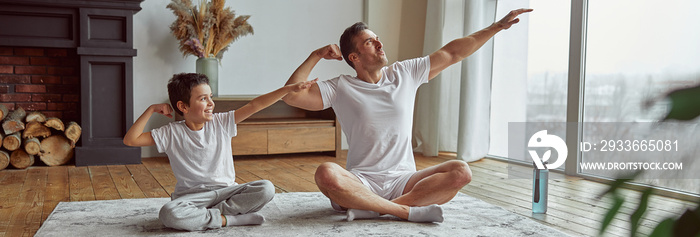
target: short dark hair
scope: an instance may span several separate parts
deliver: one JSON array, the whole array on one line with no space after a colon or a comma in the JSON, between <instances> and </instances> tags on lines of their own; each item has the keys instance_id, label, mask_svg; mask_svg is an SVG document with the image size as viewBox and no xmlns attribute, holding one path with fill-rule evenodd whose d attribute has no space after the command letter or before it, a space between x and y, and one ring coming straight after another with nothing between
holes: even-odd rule
<instances>
[{"instance_id":1,"label":"short dark hair","mask_svg":"<svg viewBox=\"0 0 700 237\"><path fill-rule=\"evenodd\" d=\"M346 62L354 69L354 65L349 59L349 54L350 54L356 51L355 45L352 39L361 32L369 28L364 22L358 22L345 29L343 33L340 38L339 44L342 55Z\"/></svg>"},{"instance_id":2,"label":"short dark hair","mask_svg":"<svg viewBox=\"0 0 700 237\"><path fill-rule=\"evenodd\" d=\"M190 96L191 98L191 92L193 88L201 84L209 84L209 80L207 76L203 74L193 73L180 73L174 75L169 81L167 85L168 92L171 105L176 113L184 117L183 112L178 109L177 104L178 101L182 101L189 106Z\"/></svg>"}]
</instances>

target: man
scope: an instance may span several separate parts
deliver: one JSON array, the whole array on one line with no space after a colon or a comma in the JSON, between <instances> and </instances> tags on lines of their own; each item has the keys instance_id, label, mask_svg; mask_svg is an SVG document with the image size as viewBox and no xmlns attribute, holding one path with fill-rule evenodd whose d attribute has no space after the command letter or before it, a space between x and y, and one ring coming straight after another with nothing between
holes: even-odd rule
<instances>
[{"instance_id":1,"label":"man","mask_svg":"<svg viewBox=\"0 0 700 237\"><path fill-rule=\"evenodd\" d=\"M471 171L465 162L456 160L443 163L420 171L416 171L411 142L412 124L415 97L418 87L432 79L449 66L458 62L471 55L498 32L509 28L520 21L516 17L533 9L519 9L512 11L502 19L488 27L463 38L454 40L428 56L395 63L387 67L387 60L378 37L361 22L347 28L340 39L340 46L330 45L315 50L299 67L287 81L288 85L307 80L312 69L321 58L344 60L356 70L357 76L344 75L312 85L309 89L291 93L284 97L286 104L308 110L321 110L332 106L348 139L347 170L332 162L320 164L315 174L315 179L320 191L329 198L335 210L347 210L347 220L374 218L382 214L390 214L409 221L418 222L443 222L441 205L451 200L457 192L471 181Z\"/></svg>"}]
</instances>

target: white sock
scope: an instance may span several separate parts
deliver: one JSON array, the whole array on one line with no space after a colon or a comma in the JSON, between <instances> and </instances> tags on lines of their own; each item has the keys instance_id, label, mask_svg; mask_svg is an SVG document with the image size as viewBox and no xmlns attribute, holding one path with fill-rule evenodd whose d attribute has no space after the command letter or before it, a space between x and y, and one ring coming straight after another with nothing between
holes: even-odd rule
<instances>
[{"instance_id":1,"label":"white sock","mask_svg":"<svg viewBox=\"0 0 700 237\"><path fill-rule=\"evenodd\" d=\"M380 216L379 213L372 211L366 210L352 209L348 209L347 212L347 221L352 221L356 219L372 219L376 218Z\"/></svg>"},{"instance_id":2,"label":"white sock","mask_svg":"<svg viewBox=\"0 0 700 237\"><path fill-rule=\"evenodd\" d=\"M434 205L415 207L410 207L408 220L412 222L442 222L444 221L442 208L436 204L432 204Z\"/></svg>"},{"instance_id":3,"label":"white sock","mask_svg":"<svg viewBox=\"0 0 700 237\"><path fill-rule=\"evenodd\" d=\"M252 225L259 225L264 223L265 221L264 217L260 214L255 212L256 213L250 213L238 215L224 215L226 219L226 226L231 226Z\"/></svg>"},{"instance_id":4,"label":"white sock","mask_svg":"<svg viewBox=\"0 0 700 237\"><path fill-rule=\"evenodd\" d=\"M346 212L347 210L348 209L344 208L341 206L332 201L331 202L332 208L337 212Z\"/></svg>"}]
</instances>

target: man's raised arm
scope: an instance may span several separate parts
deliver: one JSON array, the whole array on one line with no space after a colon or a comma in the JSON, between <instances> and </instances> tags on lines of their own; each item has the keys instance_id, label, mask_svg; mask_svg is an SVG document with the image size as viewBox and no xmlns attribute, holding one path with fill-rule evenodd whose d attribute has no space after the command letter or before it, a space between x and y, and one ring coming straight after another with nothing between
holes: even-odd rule
<instances>
[{"instance_id":1,"label":"man's raised arm","mask_svg":"<svg viewBox=\"0 0 700 237\"><path fill-rule=\"evenodd\" d=\"M338 46L334 44L330 44L314 51L310 55L295 71L291 76L285 85L295 84L307 80L312 70L321 59L331 59L342 60L342 55ZM292 106L308 110L314 111L323 109L323 103L318 85L314 83L312 86L306 89L290 93L283 98L286 103Z\"/></svg>"},{"instance_id":2,"label":"man's raised arm","mask_svg":"<svg viewBox=\"0 0 700 237\"><path fill-rule=\"evenodd\" d=\"M497 33L502 30L508 29L514 24L519 22L518 16L524 13L531 12L533 9L518 9L510 12L502 19L483 29L465 37L454 40L450 42L434 53L430 54L430 62L431 66L429 75L429 79L432 79L445 69L451 65L461 61L475 52Z\"/></svg>"}]
</instances>

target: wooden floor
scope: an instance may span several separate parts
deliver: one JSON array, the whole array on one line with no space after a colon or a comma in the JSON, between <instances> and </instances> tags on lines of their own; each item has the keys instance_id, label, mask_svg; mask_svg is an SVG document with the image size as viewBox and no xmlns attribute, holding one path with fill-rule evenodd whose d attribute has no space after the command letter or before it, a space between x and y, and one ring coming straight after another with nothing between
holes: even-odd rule
<instances>
[{"instance_id":1,"label":"wooden floor","mask_svg":"<svg viewBox=\"0 0 700 237\"><path fill-rule=\"evenodd\" d=\"M166 158L145 158L142 165L126 165L79 167L71 166L49 167L34 167L24 170L7 169L0 171L0 236L32 236L59 202L137 198L168 197L173 190L176 182ZM597 194L605 189L606 185L571 177L550 181L549 209L546 215L532 215L531 210L531 180L509 179L507 172L523 172L530 174L531 170L524 167L511 171L506 170L507 163L495 160L486 159L470 163L474 180L461 191L513 212L530 218L574 236L596 236L604 212L611 202L610 198L596 199ZM277 192L318 192L313 176L316 167L322 162L331 161L345 166L345 159L311 154L298 155L270 156L235 158L237 182L242 183L265 178L273 182ZM670 216L678 216L693 203L658 196L654 196L640 230L646 236L660 220ZM636 201L626 202L621 210L626 216L618 216L605 235L609 236L628 236L629 228L627 219L636 207ZM443 154L437 157L423 157L417 154L416 161L419 170L454 158L454 154ZM624 190L628 200L638 196L640 192Z\"/></svg>"}]
</instances>

